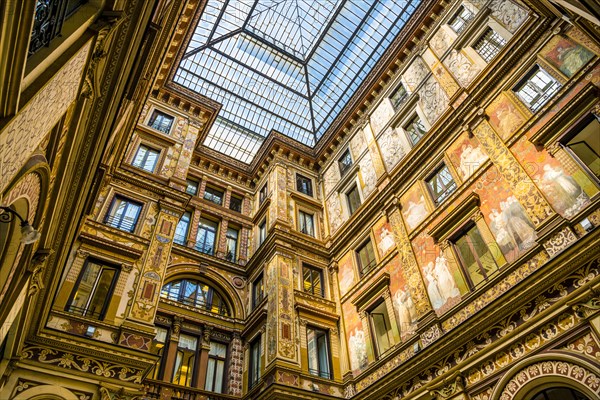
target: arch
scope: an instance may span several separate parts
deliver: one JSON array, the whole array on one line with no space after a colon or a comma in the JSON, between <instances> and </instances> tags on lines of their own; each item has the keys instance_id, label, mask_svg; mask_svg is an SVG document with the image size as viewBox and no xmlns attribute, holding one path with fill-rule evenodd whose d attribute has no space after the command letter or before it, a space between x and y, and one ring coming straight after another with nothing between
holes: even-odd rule
<instances>
[{"instance_id":1,"label":"arch","mask_svg":"<svg viewBox=\"0 0 600 400\"><path fill-rule=\"evenodd\" d=\"M228 281L226 277L209 268L201 269L199 265L189 264L178 264L168 266L163 285L172 281L179 279L184 279L199 280L211 285L221 293L231 309L230 317L240 319L244 319L244 306L237 289Z\"/></svg>"},{"instance_id":2,"label":"arch","mask_svg":"<svg viewBox=\"0 0 600 400\"><path fill-rule=\"evenodd\" d=\"M69 390L63 387L52 385L40 385L26 390L22 392L13 398L13 400L48 400L46 399L55 400L78 400L78 396Z\"/></svg>"},{"instance_id":3,"label":"arch","mask_svg":"<svg viewBox=\"0 0 600 400\"><path fill-rule=\"evenodd\" d=\"M600 371L598 367L579 357L564 353L552 352L531 357L516 364L497 382L490 400L523 400L528 395L535 391L541 390L553 386L566 386L577 390L591 398L600 398Z\"/></svg>"}]
</instances>

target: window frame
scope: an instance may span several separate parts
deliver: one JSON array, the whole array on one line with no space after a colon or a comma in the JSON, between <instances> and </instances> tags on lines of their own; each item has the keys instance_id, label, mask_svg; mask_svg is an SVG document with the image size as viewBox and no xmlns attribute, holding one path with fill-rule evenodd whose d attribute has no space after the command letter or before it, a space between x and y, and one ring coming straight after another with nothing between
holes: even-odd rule
<instances>
[{"instance_id":1,"label":"window frame","mask_svg":"<svg viewBox=\"0 0 600 400\"><path fill-rule=\"evenodd\" d=\"M200 184L199 181L198 181L191 179L187 178L189 179L186 179L187 185L185 191L186 193L191 195L193 196L197 196L199 191ZM192 194L189 190L190 187L194 187L195 189L193 193ZM192 185L189 184L191 183Z\"/></svg>"},{"instance_id":2,"label":"window frame","mask_svg":"<svg viewBox=\"0 0 600 400\"><path fill-rule=\"evenodd\" d=\"M259 205L263 204L264 202L268 197L268 182L265 182L265 183L261 188L259 192Z\"/></svg>"},{"instance_id":3,"label":"window frame","mask_svg":"<svg viewBox=\"0 0 600 400\"><path fill-rule=\"evenodd\" d=\"M597 176L588 164L583 160L579 156L568 144L575 139L579 135L591 124L598 124L600 127L600 121L592 114L590 113L584 117L576 124L557 140L558 144L583 171L586 177L590 179L599 189L600 187L600 176ZM589 148L591 152L595 153L594 149ZM600 158L600 154L594 154L599 158ZM571 144L573 145L581 142ZM589 147L585 141L587 147Z\"/></svg>"},{"instance_id":4,"label":"window frame","mask_svg":"<svg viewBox=\"0 0 600 400\"><path fill-rule=\"evenodd\" d=\"M473 13L463 2L452 15L448 20L447 24L453 32L457 35L459 35L467 29L471 22L475 19L476 13ZM467 19L463 18L462 12L463 10L468 12L470 15ZM458 28L453 24L460 19L461 23Z\"/></svg>"},{"instance_id":5,"label":"window frame","mask_svg":"<svg viewBox=\"0 0 600 400\"><path fill-rule=\"evenodd\" d=\"M252 305L251 309L253 310L260 304L261 304L265 297L264 284L264 274L261 272L252 282ZM256 288L260 288L259 292ZM257 293L261 293L258 296Z\"/></svg>"},{"instance_id":6,"label":"window frame","mask_svg":"<svg viewBox=\"0 0 600 400\"><path fill-rule=\"evenodd\" d=\"M355 249L356 263L358 268L359 276L362 277L367 274L371 271L376 267L378 263L376 254L375 249L373 246L373 242L369 236L366 240L362 241L360 245ZM361 259L360 252L368 246L370 245L373 255L373 259L365 266L362 265L362 261Z\"/></svg>"},{"instance_id":7,"label":"window frame","mask_svg":"<svg viewBox=\"0 0 600 400\"><path fill-rule=\"evenodd\" d=\"M110 263L95 257L91 256L86 258L80 271L79 272L77 279L72 289L65 307L65 311L79 316L103 321L106 316L114 291L120 275L121 269L119 266ZM101 271L96 278L92 289L86 302L86 307L81 314L75 313L71 310L72 304L76 295L79 291L81 283L90 263L92 263L101 266ZM102 273L106 269L111 269L115 271L107 291L107 294L104 299L104 303L97 317L93 315L88 315L88 308L95 295Z\"/></svg>"},{"instance_id":8,"label":"window frame","mask_svg":"<svg viewBox=\"0 0 600 400\"><path fill-rule=\"evenodd\" d=\"M386 302L385 298L378 298L371 306L367 311L369 327L373 344L373 349L375 358L379 359L388 352L395 346L396 342L394 337L394 333L392 325L392 320L389 314L389 311ZM375 323L373 319L373 312L381 307L385 310L384 323L389 322L389 326L386 330L386 336L388 337L389 347L383 350L381 349L375 327Z\"/></svg>"},{"instance_id":9,"label":"window frame","mask_svg":"<svg viewBox=\"0 0 600 400\"><path fill-rule=\"evenodd\" d=\"M312 179L301 174L297 173L296 174L296 190L299 192L311 197L315 197L313 195L313 188ZM301 183L306 183L306 188L304 191L304 185Z\"/></svg>"},{"instance_id":10,"label":"window frame","mask_svg":"<svg viewBox=\"0 0 600 400\"><path fill-rule=\"evenodd\" d=\"M239 250L240 238L241 229L231 225L228 225L226 233L226 252L225 259L233 263L237 263ZM230 248L229 250L230 239L234 239L230 235L230 231L236 232L235 241L235 248L232 254Z\"/></svg>"},{"instance_id":11,"label":"window frame","mask_svg":"<svg viewBox=\"0 0 600 400\"><path fill-rule=\"evenodd\" d=\"M218 245L220 222L209 218L201 217L198 222L198 227L196 237L196 242L194 246L194 249L204 254L207 254L213 256L216 250L216 245ZM206 249L206 238L204 241L202 249L199 248L199 237L201 229L201 225L203 221L207 221L211 223L215 224L214 235L214 239L212 243L212 247L210 252L205 251Z\"/></svg>"},{"instance_id":12,"label":"window frame","mask_svg":"<svg viewBox=\"0 0 600 400\"><path fill-rule=\"evenodd\" d=\"M149 173L154 173L156 169L159 164L161 157L162 150L156 148L149 145L145 142L141 142L138 146L136 151L131 161L130 165L136 168L140 169ZM156 156L155 160L150 169L146 168L146 164L148 160L148 155L154 152ZM146 151L144 155L143 155L140 163L136 164L136 160L143 147Z\"/></svg>"},{"instance_id":13,"label":"window frame","mask_svg":"<svg viewBox=\"0 0 600 400\"><path fill-rule=\"evenodd\" d=\"M500 272L500 266L493 255L492 251L486 242L482 234L480 229L474 221L470 220L467 221L448 237L448 241L451 246L456 259L460 267L460 270L464 277L470 290L472 291L477 289L484 285ZM479 268L479 272L484 276L483 280L477 284L475 284L469 270L458 242L461 238L466 237L471 230L476 230L492 261L495 267L495 271L489 275L485 272L485 268L471 242L469 245L471 255L475 260Z\"/></svg>"},{"instance_id":14,"label":"window frame","mask_svg":"<svg viewBox=\"0 0 600 400\"><path fill-rule=\"evenodd\" d=\"M171 280L163 284L161 288L159 297L168 300L172 301L217 315L228 317L232 313L230 305L223 293L219 290L209 281L198 280L190 278L180 278ZM197 295L202 286L207 287L205 300L200 300L196 296L193 302L186 300L186 290L189 295ZM195 287L193 292L187 291L188 284ZM215 296L221 302L216 305ZM174 289L172 288L174 284L180 284ZM219 310L213 313L213 309ZM166 289L164 287L171 285Z\"/></svg>"},{"instance_id":15,"label":"window frame","mask_svg":"<svg viewBox=\"0 0 600 400\"><path fill-rule=\"evenodd\" d=\"M508 41L498 30L491 26L486 24L483 30L476 37L476 38L470 46L475 52L486 64L490 64L502 50L507 45ZM500 47L492 46L497 52L493 53L489 59L485 57L478 48L478 44L482 42L485 38L488 32L492 32L492 36L495 35L503 42ZM493 45L498 44L497 42Z\"/></svg>"},{"instance_id":16,"label":"window frame","mask_svg":"<svg viewBox=\"0 0 600 400\"><path fill-rule=\"evenodd\" d=\"M176 375L177 364L176 360L178 355L180 351L179 343L181 343L181 339L177 343L177 347L175 349L175 356L172 368L171 378L169 383L180 386L194 388L197 384L197 379L198 371L202 366L200 363L200 359L202 344L201 338L197 336L197 334L185 331L180 332L180 339L182 335L195 338L196 342L196 347L194 353L193 368L191 372L187 372L189 383L182 385L179 383L174 382Z\"/></svg>"},{"instance_id":17,"label":"window frame","mask_svg":"<svg viewBox=\"0 0 600 400\"><path fill-rule=\"evenodd\" d=\"M239 196L235 194L231 194L228 208L233 211L235 212L242 213L243 211L243 197ZM237 209L231 206L234 204L234 199L237 201L239 201L239 209Z\"/></svg>"},{"instance_id":18,"label":"window frame","mask_svg":"<svg viewBox=\"0 0 600 400\"><path fill-rule=\"evenodd\" d=\"M458 189L458 184L452 173L450 168L446 162L441 162L434 170L434 172L428 175L424 180L430 196L432 200L435 207L437 207L444 203ZM430 182L445 168L452 181L444 188L443 192L436 196L434 192L433 188ZM448 190L453 189L450 191Z\"/></svg>"},{"instance_id":19,"label":"window frame","mask_svg":"<svg viewBox=\"0 0 600 400\"><path fill-rule=\"evenodd\" d=\"M220 206L223 206L225 198L225 191L217 188L217 187L211 185L207 185L205 188L203 195L203 199ZM218 199L220 201L215 201Z\"/></svg>"},{"instance_id":20,"label":"window frame","mask_svg":"<svg viewBox=\"0 0 600 400\"><path fill-rule=\"evenodd\" d=\"M350 217L355 214L355 212L359 209L362 204L362 200L361 193L359 189L359 185L355 182L354 181L345 189L344 194L346 201L346 205L348 213L349 218ZM349 193L353 191L356 190L356 194L358 198L359 203L358 204L354 209L352 206L352 202L351 204Z\"/></svg>"},{"instance_id":21,"label":"window frame","mask_svg":"<svg viewBox=\"0 0 600 400\"><path fill-rule=\"evenodd\" d=\"M427 134L429 130L423 119L415 109L413 113L410 114L408 118L406 118L402 125L402 129L404 132L411 147L416 147ZM423 128L422 134L420 136L416 141L413 141L413 136L412 138L411 132L415 132L419 129L411 130L411 128L414 128L416 124Z\"/></svg>"},{"instance_id":22,"label":"window frame","mask_svg":"<svg viewBox=\"0 0 600 400\"><path fill-rule=\"evenodd\" d=\"M536 113L555 97L556 94L561 90L563 86L562 82L545 69L538 63L534 63L528 70L522 78L518 80L511 90L516 96L532 113ZM526 100L521 93L523 89L529 84L532 78L538 74L538 71L550 78L552 82L544 87L543 88L539 87L533 83L529 86L537 93L538 97L536 97L532 103Z\"/></svg>"},{"instance_id":23,"label":"window frame","mask_svg":"<svg viewBox=\"0 0 600 400\"><path fill-rule=\"evenodd\" d=\"M392 106L395 112L399 111L403 104L405 104L407 100L410 96L410 94L404 83L400 81L395 89L391 93L388 97ZM403 89L404 94L395 100L394 100L397 93Z\"/></svg>"},{"instance_id":24,"label":"window frame","mask_svg":"<svg viewBox=\"0 0 600 400\"><path fill-rule=\"evenodd\" d=\"M130 233L135 233L141 215L143 214L144 204L142 203L120 194L115 194L112 199L107 211L104 217L103 222L104 224L117 229ZM112 220L111 213L117 201L123 201L128 203L128 205L135 205L139 206L139 210L132 225L130 229L125 229L121 226L127 212L126 210L121 217L118 224L114 225L111 221Z\"/></svg>"},{"instance_id":25,"label":"window frame","mask_svg":"<svg viewBox=\"0 0 600 400\"><path fill-rule=\"evenodd\" d=\"M298 224L297 228L300 233L316 238L315 214L307 211L303 209L298 209ZM306 227L306 220L308 216L311 222L312 231L304 230L301 228L303 227L302 223L304 222L304 227Z\"/></svg>"},{"instance_id":26,"label":"window frame","mask_svg":"<svg viewBox=\"0 0 600 400\"><path fill-rule=\"evenodd\" d=\"M174 125L176 117L162 111L158 109L154 108L148 119L147 126L151 128L156 131L160 132L169 136ZM154 126L154 123L158 117L166 118L171 120L170 121L167 128L163 129L160 128L161 124L160 123L158 127Z\"/></svg>"},{"instance_id":27,"label":"window frame","mask_svg":"<svg viewBox=\"0 0 600 400\"><path fill-rule=\"evenodd\" d=\"M331 354L330 335L329 331L309 324L306 328L307 356L307 366L309 375L317 376L324 379L333 379L333 371L331 359ZM311 368L311 351L309 341L309 331L315 332L315 343L317 358L317 369ZM318 339L316 332L321 333L320 337L324 336L326 365L327 369L326 371L322 371L320 352L320 348Z\"/></svg>"},{"instance_id":28,"label":"window frame","mask_svg":"<svg viewBox=\"0 0 600 400\"><path fill-rule=\"evenodd\" d=\"M173 242L177 244L184 245L186 245L190 231L193 216L192 212L189 211L185 211L182 215L176 226L175 233L173 238ZM185 234L183 235L183 239L180 243L179 239L180 235L178 236L177 232L180 225L186 215L190 216L188 218L187 225L185 229Z\"/></svg>"},{"instance_id":29,"label":"window frame","mask_svg":"<svg viewBox=\"0 0 600 400\"><path fill-rule=\"evenodd\" d=\"M213 393L226 394L228 380L227 378L228 374L230 350L229 344L222 341L214 340L211 338L209 341L209 347L211 343L217 343L226 346L225 357L220 357L210 354L210 349L208 352L208 357L206 365L206 370L204 390L209 391ZM218 391L214 391L215 387L217 375L217 362L223 361L223 375L221 378L221 387ZM210 362L211 359L216 361L215 362L213 374L212 390L207 388L208 382L208 374Z\"/></svg>"},{"instance_id":30,"label":"window frame","mask_svg":"<svg viewBox=\"0 0 600 400\"><path fill-rule=\"evenodd\" d=\"M268 235L267 226L267 220L265 217L258 226L258 245L259 247L265 242Z\"/></svg>"},{"instance_id":31,"label":"window frame","mask_svg":"<svg viewBox=\"0 0 600 400\"><path fill-rule=\"evenodd\" d=\"M318 297L325 298L325 286L323 269L318 267L313 266L302 262L302 284L303 292ZM317 273L319 277L320 281L320 293L315 293L315 286L314 277L313 273ZM305 271L307 270L311 272L310 277L310 285L308 289L306 285Z\"/></svg>"},{"instance_id":32,"label":"window frame","mask_svg":"<svg viewBox=\"0 0 600 400\"><path fill-rule=\"evenodd\" d=\"M257 385L261 378L262 374L262 334L258 333L253 339L249 341L248 374L248 389L249 391Z\"/></svg>"},{"instance_id":33,"label":"window frame","mask_svg":"<svg viewBox=\"0 0 600 400\"><path fill-rule=\"evenodd\" d=\"M342 154L338 159L338 161L337 161L340 174L342 178L351 170L354 165L354 162L349 146ZM349 158L349 163L346 164L346 163Z\"/></svg>"}]
</instances>

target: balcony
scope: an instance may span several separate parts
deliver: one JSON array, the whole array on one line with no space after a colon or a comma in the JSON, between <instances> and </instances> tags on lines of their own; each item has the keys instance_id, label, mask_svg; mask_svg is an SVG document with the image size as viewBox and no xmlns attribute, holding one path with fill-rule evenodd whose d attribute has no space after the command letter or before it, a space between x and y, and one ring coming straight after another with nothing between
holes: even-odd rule
<instances>
[{"instance_id":1,"label":"balcony","mask_svg":"<svg viewBox=\"0 0 600 400\"><path fill-rule=\"evenodd\" d=\"M168 400L232 400L234 399L239 400L239 397L216 393L194 388L180 386L166 382L150 380L146 380L144 383L144 389L146 393L145 399Z\"/></svg>"}]
</instances>

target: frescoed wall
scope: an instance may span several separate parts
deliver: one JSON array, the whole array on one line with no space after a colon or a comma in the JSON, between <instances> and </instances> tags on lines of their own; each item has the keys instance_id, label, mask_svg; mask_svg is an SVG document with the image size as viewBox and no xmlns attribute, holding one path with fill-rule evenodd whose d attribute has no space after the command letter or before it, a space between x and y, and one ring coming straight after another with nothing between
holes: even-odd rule
<instances>
[{"instance_id":1,"label":"frescoed wall","mask_svg":"<svg viewBox=\"0 0 600 400\"><path fill-rule=\"evenodd\" d=\"M373 227L373 233L375 240L375 244L379 253L380 258L384 258L388 254L395 248L395 243L392 229L386 217L382 217Z\"/></svg>"},{"instance_id":2,"label":"frescoed wall","mask_svg":"<svg viewBox=\"0 0 600 400\"><path fill-rule=\"evenodd\" d=\"M463 181L467 179L486 162L489 158L480 145L476 138L470 137L467 132L463 132L455 142L450 146L446 152L456 170Z\"/></svg>"},{"instance_id":3,"label":"frescoed wall","mask_svg":"<svg viewBox=\"0 0 600 400\"><path fill-rule=\"evenodd\" d=\"M353 252L349 251L341 258L338 264L338 272L340 291L341 296L345 295L355 283L355 278L353 262Z\"/></svg>"},{"instance_id":4,"label":"frescoed wall","mask_svg":"<svg viewBox=\"0 0 600 400\"><path fill-rule=\"evenodd\" d=\"M427 203L425 199L425 195L417 182L401 197L402 214L407 225L409 231L416 227L426 218L430 211Z\"/></svg>"},{"instance_id":5,"label":"frescoed wall","mask_svg":"<svg viewBox=\"0 0 600 400\"><path fill-rule=\"evenodd\" d=\"M486 109L486 112L489 117L489 123L504 141L508 140L513 133L514 133L525 123L526 119L522 112L517 108L509 96L502 92Z\"/></svg>"},{"instance_id":6,"label":"frescoed wall","mask_svg":"<svg viewBox=\"0 0 600 400\"><path fill-rule=\"evenodd\" d=\"M367 350L367 341L365 333L362 328L362 323L354 305L349 302L343 304L344 319L346 328L348 348L349 354L350 368L354 373L358 373L368 365Z\"/></svg>"},{"instance_id":7,"label":"frescoed wall","mask_svg":"<svg viewBox=\"0 0 600 400\"><path fill-rule=\"evenodd\" d=\"M570 78L595 56L592 52L583 46L564 36L558 35L549 41L539 54L553 66L559 70L565 75Z\"/></svg>"}]
</instances>

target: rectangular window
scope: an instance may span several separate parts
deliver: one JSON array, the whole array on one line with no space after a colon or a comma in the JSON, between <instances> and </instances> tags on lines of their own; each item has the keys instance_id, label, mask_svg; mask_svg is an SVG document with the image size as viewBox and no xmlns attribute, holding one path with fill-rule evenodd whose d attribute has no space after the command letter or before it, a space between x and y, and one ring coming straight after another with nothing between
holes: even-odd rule
<instances>
[{"instance_id":1,"label":"rectangular window","mask_svg":"<svg viewBox=\"0 0 600 400\"><path fill-rule=\"evenodd\" d=\"M400 82L400 84L390 97L390 100L395 111L396 110L397 111L401 105L405 101L408 96L408 94L404 86Z\"/></svg>"},{"instance_id":2,"label":"rectangular window","mask_svg":"<svg viewBox=\"0 0 600 400\"><path fill-rule=\"evenodd\" d=\"M262 204L266 199L268 195L268 185L266 182L263 187L260 189L259 196L259 204Z\"/></svg>"},{"instance_id":3,"label":"rectangular window","mask_svg":"<svg viewBox=\"0 0 600 400\"><path fill-rule=\"evenodd\" d=\"M303 211L299 211L298 214L299 215L298 228L300 232L315 237L314 222L314 218L313 214L309 214Z\"/></svg>"},{"instance_id":4,"label":"rectangular window","mask_svg":"<svg viewBox=\"0 0 600 400\"><path fill-rule=\"evenodd\" d=\"M362 245L356 250L358 265L359 272L361 276L367 273L374 268L377 262L375 256L374 249L371 240L369 239Z\"/></svg>"},{"instance_id":5,"label":"rectangular window","mask_svg":"<svg viewBox=\"0 0 600 400\"><path fill-rule=\"evenodd\" d=\"M491 28L488 28L476 43L473 47L476 51L485 61L489 63L500 51L506 44L506 40Z\"/></svg>"},{"instance_id":6,"label":"rectangular window","mask_svg":"<svg viewBox=\"0 0 600 400\"><path fill-rule=\"evenodd\" d=\"M197 338L186 334L180 334L174 366L173 373L172 383L183 386L192 386L196 361L197 345Z\"/></svg>"},{"instance_id":7,"label":"rectangular window","mask_svg":"<svg viewBox=\"0 0 600 400\"><path fill-rule=\"evenodd\" d=\"M299 174L296 174L296 183L297 191L298 191L312 197L313 196L312 181L311 179L303 176Z\"/></svg>"},{"instance_id":8,"label":"rectangular window","mask_svg":"<svg viewBox=\"0 0 600 400\"><path fill-rule=\"evenodd\" d=\"M370 311L369 316L373 338L377 355L379 357L387 351L393 344L393 336L391 326L391 322L389 318L385 301L381 301L377 306Z\"/></svg>"},{"instance_id":9,"label":"rectangular window","mask_svg":"<svg viewBox=\"0 0 600 400\"><path fill-rule=\"evenodd\" d=\"M66 307L66 311L79 315L89 317L100 320L103 320L107 309L120 271L114 266L107 265L97 260L87 259L75 285L71 294L70 299Z\"/></svg>"},{"instance_id":10,"label":"rectangular window","mask_svg":"<svg viewBox=\"0 0 600 400\"><path fill-rule=\"evenodd\" d=\"M322 282L323 281L322 270L320 269L305 265L303 265L303 281L304 291L313 295L324 297L324 288Z\"/></svg>"},{"instance_id":11,"label":"rectangular window","mask_svg":"<svg viewBox=\"0 0 600 400\"><path fill-rule=\"evenodd\" d=\"M490 251L476 226L474 225L469 228L463 234L453 241L454 246L458 253L460 262L466 273L471 284L474 288L479 286L483 282L487 281L498 269L496 264Z\"/></svg>"},{"instance_id":12,"label":"rectangular window","mask_svg":"<svg viewBox=\"0 0 600 400\"><path fill-rule=\"evenodd\" d=\"M473 19L474 15L470 10L463 6L461 6L448 23L453 30L458 34L464 30L468 26L469 22Z\"/></svg>"},{"instance_id":13,"label":"rectangular window","mask_svg":"<svg viewBox=\"0 0 600 400\"><path fill-rule=\"evenodd\" d=\"M425 134L427 130L420 119L418 115L415 115L403 128L407 134L412 145L415 146L421 139Z\"/></svg>"},{"instance_id":14,"label":"rectangular window","mask_svg":"<svg viewBox=\"0 0 600 400\"><path fill-rule=\"evenodd\" d=\"M156 355L160 357L157 363L153 366L151 371L149 377L154 380L158 380L162 379L162 369L164 353L168 330L164 328L160 327L156 327L156 335L153 339L150 345L150 353Z\"/></svg>"},{"instance_id":15,"label":"rectangular window","mask_svg":"<svg viewBox=\"0 0 600 400\"><path fill-rule=\"evenodd\" d=\"M214 255L214 246L215 246L218 227L218 223L207 219L201 218L199 223L197 236L196 241L195 249L205 254Z\"/></svg>"},{"instance_id":16,"label":"rectangular window","mask_svg":"<svg viewBox=\"0 0 600 400\"><path fill-rule=\"evenodd\" d=\"M191 217L191 212L185 212L182 216L176 228L173 241L178 244L185 245L189 229Z\"/></svg>"},{"instance_id":17,"label":"rectangular window","mask_svg":"<svg viewBox=\"0 0 600 400\"><path fill-rule=\"evenodd\" d=\"M230 200L229 208L233 211L241 213L242 211L242 198L237 196L231 195Z\"/></svg>"},{"instance_id":18,"label":"rectangular window","mask_svg":"<svg viewBox=\"0 0 600 400\"><path fill-rule=\"evenodd\" d=\"M346 193L346 196L349 214L351 215L360 207L361 203L360 197L357 186L353 185Z\"/></svg>"},{"instance_id":19,"label":"rectangular window","mask_svg":"<svg viewBox=\"0 0 600 400\"><path fill-rule=\"evenodd\" d=\"M228 227L226 235L226 240L227 248L226 259L231 262L237 262L238 241L239 231L235 229Z\"/></svg>"},{"instance_id":20,"label":"rectangular window","mask_svg":"<svg viewBox=\"0 0 600 400\"><path fill-rule=\"evenodd\" d=\"M536 65L526 76L513 90L528 107L534 112L541 108L551 97L558 92L562 85L553 77L544 70L540 66Z\"/></svg>"},{"instance_id":21,"label":"rectangular window","mask_svg":"<svg viewBox=\"0 0 600 400\"><path fill-rule=\"evenodd\" d=\"M451 175L449 169L444 163L441 168L436 171L434 175L430 177L427 181L427 185L433 198L435 204L438 205L440 204L447 198L456 190L457 186Z\"/></svg>"},{"instance_id":22,"label":"rectangular window","mask_svg":"<svg viewBox=\"0 0 600 400\"><path fill-rule=\"evenodd\" d=\"M259 246L265 241L267 234L266 223L266 219L259 224Z\"/></svg>"},{"instance_id":23,"label":"rectangular window","mask_svg":"<svg viewBox=\"0 0 600 400\"><path fill-rule=\"evenodd\" d=\"M149 126L157 130L167 134L170 132L174 119L175 118L171 116L157 110L154 110L151 117L149 121Z\"/></svg>"},{"instance_id":24,"label":"rectangular window","mask_svg":"<svg viewBox=\"0 0 600 400\"><path fill-rule=\"evenodd\" d=\"M137 151L133 161L132 166L142 169L149 172L154 172L160 153L160 151L149 147L144 145L140 145Z\"/></svg>"},{"instance_id":25,"label":"rectangular window","mask_svg":"<svg viewBox=\"0 0 600 400\"><path fill-rule=\"evenodd\" d=\"M214 188L208 187L206 187L204 194L204 199L212 202L218 205L222 205L223 203L224 192Z\"/></svg>"},{"instance_id":26,"label":"rectangular window","mask_svg":"<svg viewBox=\"0 0 600 400\"><path fill-rule=\"evenodd\" d=\"M264 289L263 274L261 273L255 280L253 284L252 293L252 307L253 309L262 302L262 301L264 297Z\"/></svg>"},{"instance_id":27,"label":"rectangular window","mask_svg":"<svg viewBox=\"0 0 600 400\"><path fill-rule=\"evenodd\" d=\"M258 382L261 376L261 335L258 335L250 344L249 349L250 353L249 362L249 389L255 386Z\"/></svg>"},{"instance_id":28,"label":"rectangular window","mask_svg":"<svg viewBox=\"0 0 600 400\"><path fill-rule=\"evenodd\" d=\"M575 135L569 140L563 142L566 149L570 154L592 174L596 179L600 179L600 141L599 137L600 127L600 123L597 119L592 117L589 122L584 124L582 128L577 130ZM566 183L564 186L568 186Z\"/></svg>"},{"instance_id":29,"label":"rectangular window","mask_svg":"<svg viewBox=\"0 0 600 400\"><path fill-rule=\"evenodd\" d=\"M142 207L141 204L117 195L113 200L111 207L104 221L109 226L129 232L134 232Z\"/></svg>"},{"instance_id":30,"label":"rectangular window","mask_svg":"<svg viewBox=\"0 0 600 400\"><path fill-rule=\"evenodd\" d=\"M331 372L328 335L326 331L310 327L307 327L307 337L308 359L308 369L310 374L324 378L329 379L331 378Z\"/></svg>"},{"instance_id":31,"label":"rectangular window","mask_svg":"<svg viewBox=\"0 0 600 400\"><path fill-rule=\"evenodd\" d=\"M346 149L338 161L339 168L340 172L340 174L342 177L349 171L353 164L353 162L350 151L349 149Z\"/></svg>"},{"instance_id":32,"label":"rectangular window","mask_svg":"<svg viewBox=\"0 0 600 400\"><path fill-rule=\"evenodd\" d=\"M205 390L223 394L225 378L225 369L227 353L227 347L225 344L210 341L210 346L206 377Z\"/></svg>"},{"instance_id":33,"label":"rectangular window","mask_svg":"<svg viewBox=\"0 0 600 400\"><path fill-rule=\"evenodd\" d=\"M196 181L191 180L187 180L187 182L186 193L187 193L194 196L197 195L199 186L199 183Z\"/></svg>"}]
</instances>

